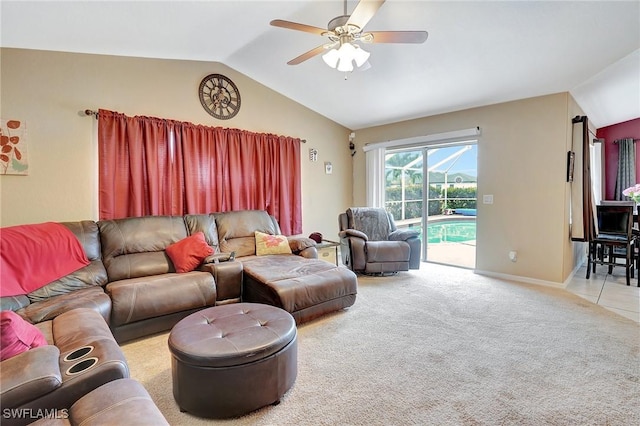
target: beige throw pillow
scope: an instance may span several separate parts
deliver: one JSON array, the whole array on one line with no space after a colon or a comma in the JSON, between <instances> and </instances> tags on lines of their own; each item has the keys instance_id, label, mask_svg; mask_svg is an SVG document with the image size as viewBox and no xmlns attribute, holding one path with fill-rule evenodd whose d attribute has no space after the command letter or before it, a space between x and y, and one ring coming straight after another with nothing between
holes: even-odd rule
<instances>
[{"instance_id":1,"label":"beige throw pillow","mask_svg":"<svg viewBox=\"0 0 640 426\"><path fill-rule=\"evenodd\" d=\"M261 256L261 255L282 254L290 254L292 253L286 236L282 235L272 235L256 231L255 230L256 248L256 255Z\"/></svg>"}]
</instances>

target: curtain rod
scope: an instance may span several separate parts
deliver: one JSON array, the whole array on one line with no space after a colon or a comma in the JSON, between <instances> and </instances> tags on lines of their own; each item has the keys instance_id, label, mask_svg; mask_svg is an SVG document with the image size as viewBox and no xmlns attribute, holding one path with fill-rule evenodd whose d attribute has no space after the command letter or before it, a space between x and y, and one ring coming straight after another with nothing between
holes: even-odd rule
<instances>
[{"instance_id":1,"label":"curtain rod","mask_svg":"<svg viewBox=\"0 0 640 426\"><path fill-rule=\"evenodd\" d=\"M573 118L572 119L572 123L575 124L587 122L588 118L587 116L582 116L578 115ZM593 143L599 143L604 142L599 140L598 140L597 136L589 127L588 129L588 133L594 137Z\"/></svg>"},{"instance_id":2,"label":"curtain rod","mask_svg":"<svg viewBox=\"0 0 640 426\"><path fill-rule=\"evenodd\" d=\"M623 138L615 140L614 139L613 143L616 144L620 141L624 139L632 139L632 138ZM639 140L640 140L639 138L633 138L634 143L638 141Z\"/></svg>"},{"instance_id":3,"label":"curtain rod","mask_svg":"<svg viewBox=\"0 0 640 426\"><path fill-rule=\"evenodd\" d=\"M86 110L85 108L84 113L86 116L94 116L97 120L98 118L98 112L93 110L87 109ZM307 142L306 139L300 139L301 143L305 143Z\"/></svg>"}]
</instances>

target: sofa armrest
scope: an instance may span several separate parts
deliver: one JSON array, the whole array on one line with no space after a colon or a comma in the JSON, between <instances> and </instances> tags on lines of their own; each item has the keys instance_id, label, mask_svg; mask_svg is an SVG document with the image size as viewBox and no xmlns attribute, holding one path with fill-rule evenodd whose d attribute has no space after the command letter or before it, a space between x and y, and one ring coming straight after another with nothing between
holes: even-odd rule
<instances>
[{"instance_id":1,"label":"sofa armrest","mask_svg":"<svg viewBox=\"0 0 640 426\"><path fill-rule=\"evenodd\" d=\"M319 256L316 248L316 242L310 238L306 237L288 237L289 246L293 254L303 257L311 259L315 259Z\"/></svg>"},{"instance_id":2,"label":"sofa armrest","mask_svg":"<svg viewBox=\"0 0 640 426\"><path fill-rule=\"evenodd\" d=\"M243 274L243 265L240 261L229 260L216 263L205 263L198 270L205 272L209 272L214 278L216 289L216 304L235 302L240 302Z\"/></svg>"},{"instance_id":3,"label":"sofa armrest","mask_svg":"<svg viewBox=\"0 0 640 426\"><path fill-rule=\"evenodd\" d=\"M305 248L305 249L295 254L302 257L310 259L317 259L318 257L318 252L316 247L312 245L312 247Z\"/></svg>"},{"instance_id":4,"label":"sofa armrest","mask_svg":"<svg viewBox=\"0 0 640 426\"><path fill-rule=\"evenodd\" d=\"M362 239L366 241L368 240L368 238L366 234L360 231L353 229L347 229L339 232L339 237L341 238L356 237Z\"/></svg>"},{"instance_id":5,"label":"sofa armrest","mask_svg":"<svg viewBox=\"0 0 640 426\"><path fill-rule=\"evenodd\" d=\"M289 246L293 254L298 254L304 250L311 247L315 247L315 241L309 238L305 237L288 237Z\"/></svg>"},{"instance_id":6,"label":"sofa armrest","mask_svg":"<svg viewBox=\"0 0 640 426\"><path fill-rule=\"evenodd\" d=\"M406 241L412 238L418 238L419 234L419 231L408 229L398 229L398 230L391 232L388 238L389 241Z\"/></svg>"},{"instance_id":7,"label":"sofa armrest","mask_svg":"<svg viewBox=\"0 0 640 426\"><path fill-rule=\"evenodd\" d=\"M202 263L203 265L210 264L217 264L222 262L226 262L235 260L236 253L234 252L230 252L232 253L215 253L206 257L203 261Z\"/></svg>"},{"instance_id":8,"label":"sofa armrest","mask_svg":"<svg viewBox=\"0 0 640 426\"><path fill-rule=\"evenodd\" d=\"M58 347L51 345L47 345L34 348L1 362L2 373L0 377L0 406L8 408L16 408L28 402L36 399L48 393L62 385L62 379L59 364L60 353Z\"/></svg>"}]
</instances>

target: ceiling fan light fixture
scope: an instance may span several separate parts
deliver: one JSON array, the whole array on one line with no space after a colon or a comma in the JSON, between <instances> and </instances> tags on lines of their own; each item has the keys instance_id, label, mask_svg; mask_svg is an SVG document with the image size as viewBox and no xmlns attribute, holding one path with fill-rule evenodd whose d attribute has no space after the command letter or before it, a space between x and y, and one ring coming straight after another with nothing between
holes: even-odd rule
<instances>
[{"instance_id":1,"label":"ceiling fan light fixture","mask_svg":"<svg viewBox=\"0 0 640 426\"><path fill-rule=\"evenodd\" d=\"M335 69L337 67L340 56L338 53L337 49L331 48L333 49L328 50L322 57L325 63L330 67Z\"/></svg>"},{"instance_id":2,"label":"ceiling fan light fixture","mask_svg":"<svg viewBox=\"0 0 640 426\"><path fill-rule=\"evenodd\" d=\"M357 45L353 53L353 57L357 67L360 67L364 65L367 61L370 55L371 54L358 46Z\"/></svg>"},{"instance_id":3,"label":"ceiling fan light fixture","mask_svg":"<svg viewBox=\"0 0 640 426\"><path fill-rule=\"evenodd\" d=\"M371 68L372 67L368 60L363 65L359 67L360 72L361 71L365 71Z\"/></svg>"},{"instance_id":4,"label":"ceiling fan light fixture","mask_svg":"<svg viewBox=\"0 0 640 426\"><path fill-rule=\"evenodd\" d=\"M354 58L355 47L349 42L346 42L341 44L340 48L338 50L340 60L338 66L344 63L349 63L350 65Z\"/></svg>"},{"instance_id":5,"label":"ceiling fan light fixture","mask_svg":"<svg viewBox=\"0 0 640 426\"><path fill-rule=\"evenodd\" d=\"M333 48L323 55L322 57L325 63L332 68L337 69L342 72L351 72L354 68L353 63L355 62L356 66L360 67L366 63L370 55L371 54L360 47L349 42L343 42L338 49Z\"/></svg>"},{"instance_id":6,"label":"ceiling fan light fixture","mask_svg":"<svg viewBox=\"0 0 640 426\"><path fill-rule=\"evenodd\" d=\"M351 60L341 59L338 63L337 70L343 72L350 72L354 70L353 64Z\"/></svg>"}]
</instances>

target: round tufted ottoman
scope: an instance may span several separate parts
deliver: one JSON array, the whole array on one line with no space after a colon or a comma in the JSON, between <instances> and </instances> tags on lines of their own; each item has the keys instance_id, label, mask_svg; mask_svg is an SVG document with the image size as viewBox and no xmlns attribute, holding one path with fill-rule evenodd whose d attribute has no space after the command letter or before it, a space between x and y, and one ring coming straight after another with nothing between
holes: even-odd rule
<instances>
[{"instance_id":1,"label":"round tufted ottoman","mask_svg":"<svg viewBox=\"0 0 640 426\"><path fill-rule=\"evenodd\" d=\"M170 333L168 343L172 358L173 395L181 410L200 417L225 418L240 416L267 405L278 403L280 399L293 384L297 374L297 333L295 321L289 313L279 308L267 305L250 303L236 303L208 308L190 315L176 324Z\"/></svg>"}]
</instances>

